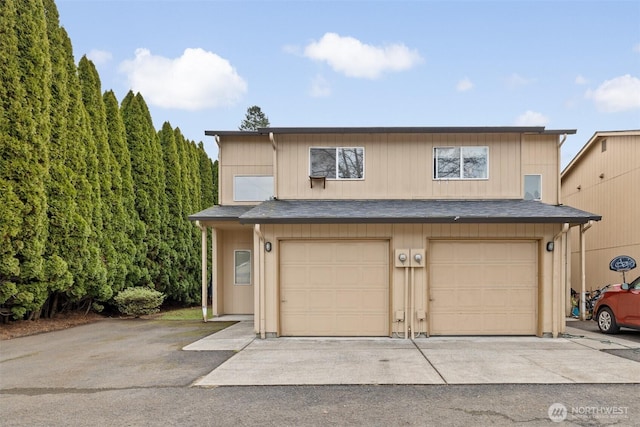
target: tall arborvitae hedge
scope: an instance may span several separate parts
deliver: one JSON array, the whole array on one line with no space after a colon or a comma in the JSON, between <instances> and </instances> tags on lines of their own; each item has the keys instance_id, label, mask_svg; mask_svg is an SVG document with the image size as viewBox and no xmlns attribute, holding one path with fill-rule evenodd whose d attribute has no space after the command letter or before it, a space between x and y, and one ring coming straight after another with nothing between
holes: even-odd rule
<instances>
[{"instance_id":1,"label":"tall arborvitae hedge","mask_svg":"<svg viewBox=\"0 0 640 427\"><path fill-rule=\"evenodd\" d=\"M51 81L51 63L45 13L42 2L35 0L3 0L0 4L1 47L2 105L0 116L2 123L0 180L7 193L2 191L2 209L8 211L2 218L3 223L7 221L10 234L2 236L3 256L0 281L1 296L0 303L11 310L15 316L36 315L48 296L48 284L45 279L45 250L48 228L46 188L49 170L49 156Z\"/></svg>"},{"instance_id":2,"label":"tall arborvitae hedge","mask_svg":"<svg viewBox=\"0 0 640 427\"><path fill-rule=\"evenodd\" d=\"M166 293L171 300L189 303L198 299L200 284L199 257L199 233L186 217L216 201L214 167L201 146L187 140L167 123L158 134L142 95L129 92L120 106L112 90L101 95L100 79L95 66L85 56L75 65L70 38L59 24L59 16L54 0L1 0L0 8L0 219L0 309L16 318L35 318L74 308L99 309L123 288L134 286L151 286Z\"/></svg>"},{"instance_id":3,"label":"tall arborvitae hedge","mask_svg":"<svg viewBox=\"0 0 640 427\"><path fill-rule=\"evenodd\" d=\"M114 291L148 281L148 273L143 263L146 257L146 252L139 250L139 243L144 241L146 230L144 223L140 219L136 211L131 166L131 159L127 143L126 130L121 115L117 99L113 91L106 91L103 96L106 113L108 143L114 158L115 164L119 171L113 174L121 177L121 187L113 186L114 195L119 201L114 214L114 222L113 227L120 227L124 240L120 242L122 246L116 245L122 266L125 270L124 282L116 285Z\"/></svg>"}]
</instances>

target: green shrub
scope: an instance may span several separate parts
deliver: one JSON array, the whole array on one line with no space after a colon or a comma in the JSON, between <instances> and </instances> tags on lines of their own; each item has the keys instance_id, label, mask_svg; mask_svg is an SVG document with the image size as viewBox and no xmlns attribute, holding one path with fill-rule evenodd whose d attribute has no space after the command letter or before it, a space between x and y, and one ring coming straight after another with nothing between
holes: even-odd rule
<instances>
[{"instance_id":1,"label":"green shrub","mask_svg":"<svg viewBox=\"0 0 640 427\"><path fill-rule=\"evenodd\" d=\"M166 296L162 293L147 287L130 287L118 293L114 300L120 312L137 317L150 314L157 313L165 297Z\"/></svg>"}]
</instances>

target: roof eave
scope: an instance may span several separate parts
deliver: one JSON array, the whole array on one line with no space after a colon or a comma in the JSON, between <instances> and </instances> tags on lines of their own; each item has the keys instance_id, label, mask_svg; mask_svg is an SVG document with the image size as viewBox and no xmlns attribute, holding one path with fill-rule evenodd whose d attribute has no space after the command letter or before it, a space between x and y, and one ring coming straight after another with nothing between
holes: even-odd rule
<instances>
[{"instance_id":1,"label":"roof eave","mask_svg":"<svg viewBox=\"0 0 640 427\"><path fill-rule=\"evenodd\" d=\"M591 221L600 221L602 216L580 217L455 217L451 216L449 217L405 217L407 218L373 217L311 218L306 217L290 218L263 218L241 217L240 224L515 224L562 224L566 223L575 224L585 224Z\"/></svg>"}]
</instances>

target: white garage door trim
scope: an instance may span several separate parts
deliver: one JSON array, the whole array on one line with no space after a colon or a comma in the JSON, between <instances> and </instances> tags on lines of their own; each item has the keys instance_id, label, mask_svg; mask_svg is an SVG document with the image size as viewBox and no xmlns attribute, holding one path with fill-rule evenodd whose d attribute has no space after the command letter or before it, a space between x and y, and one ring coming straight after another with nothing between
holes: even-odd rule
<instances>
[{"instance_id":1,"label":"white garage door trim","mask_svg":"<svg viewBox=\"0 0 640 427\"><path fill-rule=\"evenodd\" d=\"M389 240L282 240L280 244L279 257L279 320L281 336L389 336L390 321L389 312L390 281L389 276Z\"/></svg>"},{"instance_id":2,"label":"white garage door trim","mask_svg":"<svg viewBox=\"0 0 640 427\"><path fill-rule=\"evenodd\" d=\"M539 277L538 264L538 240L431 240L429 244L428 290L429 296L429 330L432 335L535 335L537 331Z\"/></svg>"}]
</instances>

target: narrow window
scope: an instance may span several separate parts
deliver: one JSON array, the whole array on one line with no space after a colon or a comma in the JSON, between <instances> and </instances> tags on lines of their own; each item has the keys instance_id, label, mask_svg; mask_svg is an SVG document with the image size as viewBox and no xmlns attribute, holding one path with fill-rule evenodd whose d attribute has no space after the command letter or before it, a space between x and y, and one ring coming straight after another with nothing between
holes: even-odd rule
<instances>
[{"instance_id":1,"label":"narrow window","mask_svg":"<svg viewBox=\"0 0 640 427\"><path fill-rule=\"evenodd\" d=\"M234 285L251 285L251 250L234 250L234 262L235 266L234 279Z\"/></svg>"},{"instance_id":2,"label":"narrow window","mask_svg":"<svg viewBox=\"0 0 640 427\"><path fill-rule=\"evenodd\" d=\"M601 142L601 152L605 152L607 149L607 139L603 139Z\"/></svg>"},{"instance_id":3,"label":"narrow window","mask_svg":"<svg viewBox=\"0 0 640 427\"><path fill-rule=\"evenodd\" d=\"M524 175L524 200L541 200L541 175Z\"/></svg>"}]
</instances>

